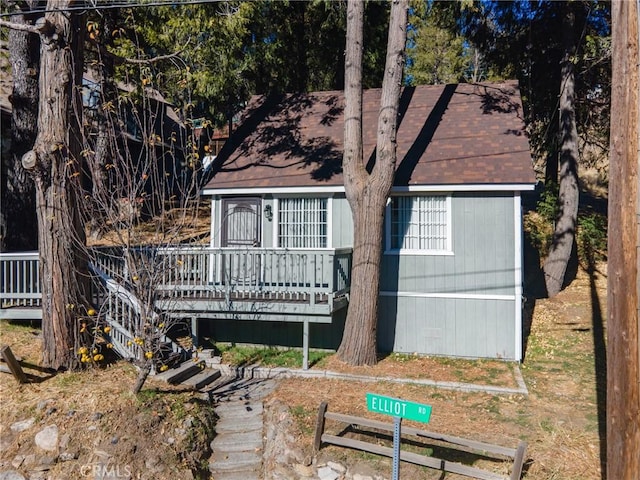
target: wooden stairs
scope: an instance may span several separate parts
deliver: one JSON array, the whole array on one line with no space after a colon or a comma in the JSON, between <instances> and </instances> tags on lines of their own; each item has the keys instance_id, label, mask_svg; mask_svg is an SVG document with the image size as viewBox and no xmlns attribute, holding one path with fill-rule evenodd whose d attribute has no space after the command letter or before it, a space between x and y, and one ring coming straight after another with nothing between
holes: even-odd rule
<instances>
[{"instance_id":1,"label":"wooden stairs","mask_svg":"<svg viewBox=\"0 0 640 480\"><path fill-rule=\"evenodd\" d=\"M195 358L184 361L165 371L157 374L153 378L175 385L182 385L190 388L194 390L199 390L219 379L222 376L220 370L207 367L203 359Z\"/></svg>"}]
</instances>

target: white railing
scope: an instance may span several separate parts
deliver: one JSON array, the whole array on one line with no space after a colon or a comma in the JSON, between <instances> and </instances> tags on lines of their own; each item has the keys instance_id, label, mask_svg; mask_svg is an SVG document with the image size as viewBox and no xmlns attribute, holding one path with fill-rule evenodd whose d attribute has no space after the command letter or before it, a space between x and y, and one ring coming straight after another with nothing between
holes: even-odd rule
<instances>
[{"instance_id":1,"label":"white railing","mask_svg":"<svg viewBox=\"0 0 640 480\"><path fill-rule=\"evenodd\" d=\"M32 309L41 307L41 288L39 270L38 252L21 252L19 253L0 253L0 301L2 310L11 308L20 309Z\"/></svg>"},{"instance_id":2,"label":"white railing","mask_svg":"<svg viewBox=\"0 0 640 480\"><path fill-rule=\"evenodd\" d=\"M252 248L177 248L157 250L156 264L160 265L158 282L164 291L173 296L184 296L199 297L216 296L222 293L278 300L295 300L307 299L312 303L318 298L326 299L336 294L342 294L348 291L350 271L351 249L331 250L299 250Z\"/></svg>"}]
</instances>

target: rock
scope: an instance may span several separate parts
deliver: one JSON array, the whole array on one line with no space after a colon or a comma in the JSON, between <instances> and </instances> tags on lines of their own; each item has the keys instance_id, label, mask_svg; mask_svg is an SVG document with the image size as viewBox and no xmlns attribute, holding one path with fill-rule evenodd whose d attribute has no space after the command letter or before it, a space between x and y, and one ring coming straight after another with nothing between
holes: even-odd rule
<instances>
[{"instance_id":1,"label":"rock","mask_svg":"<svg viewBox=\"0 0 640 480\"><path fill-rule=\"evenodd\" d=\"M9 471L0 472L0 480L26 480L25 477L18 472L16 471L11 470Z\"/></svg>"},{"instance_id":2,"label":"rock","mask_svg":"<svg viewBox=\"0 0 640 480\"><path fill-rule=\"evenodd\" d=\"M67 417L73 417L76 413L76 411L74 410L69 410L67 413Z\"/></svg>"},{"instance_id":3,"label":"rock","mask_svg":"<svg viewBox=\"0 0 640 480\"><path fill-rule=\"evenodd\" d=\"M347 470L344 466L338 463L330 461L327 461L327 466L336 472L340 474L345 474Z\"/></svg>"},{"instance_id":4,"label":"rock","mask_svg":"<svg viewBox=\"0 0 640 480\"><path fill-rule=\"evenodd\" d=\"M77 452L64 452L59 455L59 460L62 461L71 461L77 459L79 455Z\"/></svg>"},{"instance_id":5,"label":"rock","mask_svg":"<svg viewBox=\"0 0 640 480\"><path fill-rule=\"evenodd\" d=\"M35 422L35 418L33 417L28 419L27 419L13 423L10 428L14 432L21 432L28 429L32 426L33 426Z\"/></svg>"},{"instance_id":6,"label":"rock","mask_svg":"<svg viewBox=\"0 0 640 480\"><path fill-rule=\"evenodd\" d=\"M340 476L340 474L335 471L328 466L323 466L325 467L320 467L318 470L318 476L319 480L337 480Z\"/></svg>"},{"instance_id":7,"label":"rock","mask_svg":"<svg viewBox=\"0 0 640 480\"><path fill-rule=\"evenodd\" d=\"M57 408L55 407L50 407L46 409L45 415L49 416L56 412L57 410Z\"/></svg>"},{"instance_id":8,"label":"rock","mask_svg":"<svg viewBox=\"0 0 640 480\"><path fill-rule=\"evenodd\" d=\"M93 431L97 430L97 426L93 425L92 425L87 428L88 431Z\"/></svg>"},{"instance_id":9,"label":"rock","mask_svg":"<svg viewBox=\"0 0 640 480\"><path fill-rule=\"evenodd\" d=\"M119 438L116 434L116 436L114 436L110 439L110 443L114 445L118 443L119 442Z\"/></svg>"},{"instance_id":10,"label":"rock","mask_svg":"<svg viewBox=\"0 0 640 480\"><path fill-rule=\"evenodd\" d=\"M59 434L57 425L51 425L46 427L35 435L35 442L38 447L44 450L49 451L53 451L57 450L58 446Z\"/></svg>"},{"instance_id":11,"label":"rock","mask_svg":"<svg viewBox=\"0 0 640 480\"><path fill-rule=\"evenodd\" d=\"M23 466L28 467L32 466L35 464L36 460L35 454L27 454L24 459Z\"/></svg>"},{"instance_id":12,"label":"rock","mask_svg":"<svg viewBox=\"0 0 640 480\"><path fill-rule=\"evenodd\" d=\"M17 469L18 468L23 464L25 457L24 455L16 455L12 461L11 460L11 465L15 468Z\"/></svg>"},{"instance_id":13,"label":"rock","mask_svg":"<svg viewBox=\"0 0 640 480\"><path fill-rule=\"evenodd\" d=\"M350 468L352 475L352 480L374 480L380 478L376 471L369 465L365 463L358 463Z\"/></svg>"},{"instance_id":14,"label":"rock","mask_svg":"<svg viewBox=\"0 0 640 480\"><path fill-rule=\"evenodd\" d=\"M359 473L355 473L352 478L354 480L374 480L373 477L372 477L368 475L364 475Z\"/></svg>"},{"instance_id":15,"label":"rock","mask_svg":"<svg viewBox=\"0 0 640 480\"><path fill-rule=\"evenodd\" d=\"M95 412L90 418L91 421L95 421L99 420L104 416L103 413L99 412Z\"/></svg>"},{"instance_id":16,"label":"rock","mask_svg":"<svg viewBox=\"0 0 640 480\"><path fill-rule=\"evenodd\" d=\"M36 407L37 410L40 411L45 409L49 404L53 403L53 399L47 399L39 402L38 403Z\"/></svg>"}]
</instances>

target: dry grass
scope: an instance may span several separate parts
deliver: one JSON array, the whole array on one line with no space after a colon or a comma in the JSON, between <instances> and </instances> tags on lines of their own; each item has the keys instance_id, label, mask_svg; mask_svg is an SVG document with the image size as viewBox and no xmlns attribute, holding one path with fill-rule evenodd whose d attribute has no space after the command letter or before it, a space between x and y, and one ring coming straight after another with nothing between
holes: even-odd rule
<instances>
[{"instance_id":1,"label":"dry grass","mask_svg":"<svg viewBox=\"0 0 640 480\"><path fill-rule=\"evenodd\" d=\"M61 440L67 436L65 451L77 455L77 461L56 462L48 472L48 478L57 479L83 478L81 468L97 462L96 452L105 451L112 455L111 463L136 474L148 471L145 461L156 457L163 471L142 474L142 478L165 480L184 478L188 467L199 466L203 454L207 460L207 449L213 417L208 404L203 404L194 393L149 381L139 396L133 395L130 390L138 373L130 363L120 362L101 368L91 368L85 371L49 374L30 367L24 370L33 377L30 383L19 385L10 374L0 374L0 397L2 401L0 412L0 432L4 440L11 440L10 446L2 451L0 461L10 461L19 455L26 456L33 453L38 459L44 452L34 447L33 438L36 432L49 425L57 425ZM0 343L10 345L14 353L30 364L37 364L40 353L39 331L28 326L3 322L0 325ZM8 427L14 423L30 418L35 419L35 425L24 432L14 433ZM196 418L189 436L180 437L176 433L187 417ZM170 443L166 440L172 435L176 442Z\"/></svg>"}]
</instances>

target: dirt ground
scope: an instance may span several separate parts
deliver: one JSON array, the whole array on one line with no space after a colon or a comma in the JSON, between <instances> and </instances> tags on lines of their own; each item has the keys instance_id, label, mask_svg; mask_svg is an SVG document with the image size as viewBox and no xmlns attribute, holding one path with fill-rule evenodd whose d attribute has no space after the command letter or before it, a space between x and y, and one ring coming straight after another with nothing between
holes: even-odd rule
<instances>
[{"instance_id":1,"label":"dirt ground","mask_svg":"<svg viewBox=\"0 0 640 480\"><path fill-rule=\"evenodd\" d=\"M272 395L286 403L297 422L296 434L303 448L311 454L318 405L323 401L328 401L330 410L389 422L391 418L366 412L365 393L372 392L433 405L429 426L407 422L403 424L470 439L515 447L521 439L528 443L524 478L530 480L600 480L604 447L605 331L606 271L592 275L580 270L575 281L555 298L538 300L530 303L531 324L526 343L526 358L522 365L490 361L476 361L391 355L374 367L350 368L333 357L313 367L366 375L416 378L517 388L516 369L520 369L528 390L528 395L469 392L389 382L365 383L326 379L284 379ZM163 461L165 471L154 478L188 478L179 473L206 460L206 453L193 457L194 446L205 450L205 438L182 438L175 434L189 417L207 424L206 409L187 392L177 392L149 383L141 396L135 397L128 393L136 374L130 365L119 363L108 367L81 373L67 373L50 376L37 370L27 370L41 378L37 382L19 386L9 374L0 373L0 425L5 436L8 425L33 415L39 424L59 423L71 434L72 448L87 458L98 448L109 448L121 463L136 465L151 453ZM9 344L14 352L28 362L37 365L39 356L39 331L35 327L0 323L0 343ZM333 460L348 465L364 464L390 478L391 461L374 455L326 445L319 453L320 461ZM509 464L485 460L467 454L419 445L413 447L415 451L437 451L446 458L508 475ZM463 478L452 474L442 477L439 472L402 463L401 477L414 479ZM0 462L13 459L20 446L0 453ZM334 434L339 426L327 423L327 431ZM77 478L71 473L60 470L61 478ZM389 445L389 439L377 437L372 441ZM42 408L43 401L56 409ZM92 421L99 428L87 430ZM166 442L168 436L177 438L176 442ZM67 468L63 462L55 468ZM24 449L27 441L19 442Z\"/></svg>"}]
</instances>

